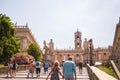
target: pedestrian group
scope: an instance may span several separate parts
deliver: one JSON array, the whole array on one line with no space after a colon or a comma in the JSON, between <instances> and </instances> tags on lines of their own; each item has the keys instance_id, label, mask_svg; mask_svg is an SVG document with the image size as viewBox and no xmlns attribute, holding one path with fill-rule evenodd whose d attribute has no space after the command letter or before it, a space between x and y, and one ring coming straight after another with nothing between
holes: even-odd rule
<instances>
[{"instance_id":1,"label":"pedestrian group","mask_svg":"<svg viewBox=\"0 0 120 80\"><path fill-rule=\"evenodd\" d=\"M29 78L31 74L32 79L33 77L34 69L36 69L36 76L37 78L40 77L40 73L43 66L44 70L44 74L48 74L47 73L49 74L47 76L46 79L47 80L49 79L49 75L50 76L50 80L60 80L59 74L61 77L62 75L63 80L65 79L66 80L76 80L76 64L75 64L73 60L72 62L72 57L69 56L68 60L67 60L63 62L62 61L62 65L58 63L60 62L56 61L55 62L50 64L47 62L41 63L40 61L36 61L32 60L30 61L29 68L27 76L27 78ZM7 76L8 78L9 73L11 77L16 76L17 67L17 63L15 61L11 62L11 60L8 64ZM81 74L82 72L82 63L81 61L78 65L79 71ZM49 73L48 72L48 69L50 68L51 70L50 69Z\"/></svg>"},{"instance_id":2,"label":"pedestrian group","mask_svg":"<svg viewBox=\"0 0 120 80\"><path fill-rule=\"evenodd\" d=\"M10 74L10 77L15 77L16 75L17 67L17 63L14 61L9 61L7 64L8 68L7 69L7 76L8 78Z\"/></svg>"}]
</instances>

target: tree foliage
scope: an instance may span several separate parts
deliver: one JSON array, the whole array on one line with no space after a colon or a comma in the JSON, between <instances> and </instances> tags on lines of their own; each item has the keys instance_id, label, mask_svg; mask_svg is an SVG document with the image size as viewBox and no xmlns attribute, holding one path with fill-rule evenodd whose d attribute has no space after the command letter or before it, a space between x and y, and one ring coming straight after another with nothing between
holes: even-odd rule
<instances>
[{"instance_id":1,"label":"tree foliage","mask_svg":"<svg viewBox=\"0 0 120 80\"><path fill-rule=\"evenodd\" d=\"M28 54L33 56L35 59L36 60L40 60L41 62L41 56L42 52L41 51L36 43L31 43L29 46L28 50Z\"/></svg>"},{"instance_id":2,"label":"tree foliage","mask_svg":"<svg viewBox=\"0 0 120 80\"><path fill-rule=\"evenodd\" d=\"M0 62L5 62L9 60L12 56L15 56L13 55L20 51L20 44L18 40L20 40L16 38L15 35L15 29L14 24L13 24L8 16L1 14L0 15Z\"/></svg>"},{"instance_id":3,"label":"tree foliage","mask_svg":"<svg viewBox=\"0 0 120 80\"><path fill-rule=\"evenodd\" d=\"M15 35L15 29L14 24L13 24L8 16L1 14L0 15L0 41L4 35L5 37L9 38Z\"/></svg>"}]
</instances>

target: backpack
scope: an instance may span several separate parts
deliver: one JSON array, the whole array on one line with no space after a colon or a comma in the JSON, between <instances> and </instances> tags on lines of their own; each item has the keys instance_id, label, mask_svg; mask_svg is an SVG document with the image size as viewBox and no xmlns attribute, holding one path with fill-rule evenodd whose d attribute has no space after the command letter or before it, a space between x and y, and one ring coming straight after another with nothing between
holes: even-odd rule
<instances>
[{"instance_id":1,"label":"backpack","mask_svg":"<svg viewBox=\"0 0 120 80\"><path fill-rule=\"evenodd\" d=\"M40 62L37 61L36 64L36 66L40 66Z\"/></svg>"},{"instance_id":2,"label":"backpack","mask_svg":"<svg viewBox=\"0 0 120 80\"><path fill-rule=\"evenodd\" d=\"M47 68L49 67L49 64L47 63L45 63L44 67Z\"/></svg>"},{"instance_id":3,"label":"backpack","mask_svg":"<svg viewBox=\"0 0 120 80\"><path fill-rule=\"evenodd\" d=\"M17 69L17 64L15 62L12 67L13 69Z\"/></svg>"},{"instance_id":4,"label":"backpack","mask_svg":"<svg viewBox=\"0 0 120 80\"><path fill-rule=\"evenodd\" d=\"M56 79L54 80L59 80L59 74L58 76L59 71L57 67L56 67L52 68L52 70L51 79L49 80L51 80Z\"/></svg>"}]
</instances>

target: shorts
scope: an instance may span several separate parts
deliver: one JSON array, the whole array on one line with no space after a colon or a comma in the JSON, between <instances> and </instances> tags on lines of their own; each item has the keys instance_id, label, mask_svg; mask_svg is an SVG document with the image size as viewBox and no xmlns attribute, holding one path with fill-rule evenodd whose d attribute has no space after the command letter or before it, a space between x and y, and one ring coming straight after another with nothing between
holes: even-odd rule
<instances>
[{"instance_id":1,"label":"shorts","mask_svg":"<svg viewBox=\"0 0 120 80\"><path fill-rule=\"evenodd\" d=\"M29 69L29 73L34 73L34 69Z\"/></svg>"},{"instance_id":2,"label":"shorts","mask_svg":"<svg viewBox=\"0 0 120 80\"><path fill-rule=\"evenodd\" d=\"M36 68L36 74L40 73L41 71L41 69L40 68Z\"/></svg>"}]
</instances>

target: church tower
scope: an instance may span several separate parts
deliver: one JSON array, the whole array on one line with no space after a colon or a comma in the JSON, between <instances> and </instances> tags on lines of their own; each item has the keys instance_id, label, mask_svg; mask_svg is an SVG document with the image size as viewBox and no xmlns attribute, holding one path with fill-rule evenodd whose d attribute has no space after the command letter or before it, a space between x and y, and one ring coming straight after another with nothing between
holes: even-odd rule
<instances>
[{"instance_id":1,"label":"church tower","mask_svg":"<svg viewBox=\"0 0 120 80\"><path fill-rule=\"evenodd\" d=\"M81 47L82 43L81 36L81 31L80 33L78 29L76 30L78 31L74 33L75 40L74 41L75 46L75 50L81 50L82 48Z\"/></svg>"}]
</instances>

